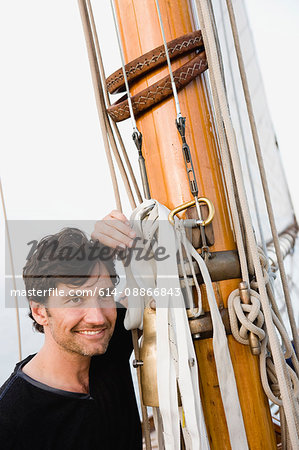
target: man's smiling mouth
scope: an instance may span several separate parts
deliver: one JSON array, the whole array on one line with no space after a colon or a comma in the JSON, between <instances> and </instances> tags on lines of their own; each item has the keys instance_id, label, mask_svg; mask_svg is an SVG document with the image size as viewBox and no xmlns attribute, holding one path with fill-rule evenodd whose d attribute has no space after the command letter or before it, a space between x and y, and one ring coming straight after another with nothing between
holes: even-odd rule
<instances>
[{"instance_id":1,"label":"man's smiling mouth","mask_svg":"<svg viewBox=\"0 0 299 450\"><path fill-rule=\"evenodd\" d=\"M95 330L79 330L75 331L76 333L84 335L93 336L99 335L103 333L106 329L105 327L105 329Z\"/></svg>"}]
</instances>

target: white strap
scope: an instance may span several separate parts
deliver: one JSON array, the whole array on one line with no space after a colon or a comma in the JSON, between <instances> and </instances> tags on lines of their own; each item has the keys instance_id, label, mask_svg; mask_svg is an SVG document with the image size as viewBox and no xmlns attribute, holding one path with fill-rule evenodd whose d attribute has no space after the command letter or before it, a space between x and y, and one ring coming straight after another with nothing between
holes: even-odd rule
<instances>
[{"instance_id":1,"label":"white strap","mask_svg":"<svg viewBox=\"0 0 299 450\"><path fill-rule=\"evenodd\" d=\"M155 279L154 268L152 264L143 264L136 262L135 258L133 257L130 264L125 267L126 282L130 295L128 295L128 307L124 323L125 327L129 329L143 328L143 314L144 308L148 301L148 296L142 297L139 295L133 295L134 291L138 293L140 288L155 288ZM145 215L152 210L155 205L154 200L146 200L134 210L130 218L130 224L136 233L137 237L143 241L144 237L142 224L143 224L142 220ZM138 243L138 247L141 247L141 243Z\"/></svg>"},{"instance_id":2,"label":"white strap","mask_svg":"<svg viewBox=\"0 0 299 450\"><path fill-rule=\"evenodd\" d=\"M241 410L235 378L227 341L225 330L218 307L214 293L211 279L208 270L204 261L200 255L196 251L188 240L183 239L186 249L197 262L205 284L207 293L213 327L213 347L221 395L225 413L228 428L232 450L248 449L247 439Z\"/></svg>"},{"instance_id":3,"label":"white strap","mask_svg":"<svg viewBox=\"0 0 299 450\"><path fill-rule=\"evenodd\" d=\"M187 450L208 450L209 446L200 399L198 381L198 373L195 353L186 313L184 300L180 288L176 254L178 249L174 230L168 221L168 210L157 202L151 200L146 201L135 210L131 220L131 224L139 237L152 238L154 232L159 228L158 246L164 247L169 258L158 262L153 259L149 261L137 261L132 258L130 270L126 269L128 280L133 286L157 288L158 292L169 293L165 295L154 296L157 307L156 311L157 329L157 369L159 404L163 425L164 444L166 450L180 450L180 418L177 394L177 382L180 390L186 425L183 435L188 435ZM142 309L149 299L129 296L129 308L126 318L126 327L142 326ZM143 222L144 213L150 211L150 220ZM169 291L175 292L175 288L180 295L172 296ZM137 311L131 311L132 306L137 306ZM188 361L194 361L194 366L190 365Z\"/></svg>"},{"instance_id":4,"label":"white strap","mask_svg":"<svg viewBox=\"0 0 299 450\"><path fill-rule=\"evenodd\" d=\"M208 449L209 447L200 400L199 391L197 365L190 367L189 361L196 361L196 357L193 345L185 308L185 303L180 288L176 255L177 253L177 246L175 234L173 227L168 223L168 216L169 210L158 203L159 224L160 222L158 245L166 248L166 255L170 255L167 260L161 261L157 264L158 272L157 282L161 289L165 288L167 293L173 291L181 293L177 297L170 294L165 297L161 298L157 305L157 320L160 313L163 318L165 306L169 306L168 318L174 332L176 349L177 361L174 361L174 368L177 369L177 377L188 433L190 437L190 449ZM163 371L164 358L163 351L169 351L164 348L162 343L162 351L157 353L158 389L160 383L159 402L160 400L160 391L163 402L165 384L162 370L159 378L159 366ZM179 425L179 412L177 400L174 396L172 392L168 393L176 403L172 406L175 408L175 423ZM174 444L178 446L173 448L179 448L179 435L175 429L178 439ZM157 328L157 344L160 341L158 336L159 328ZM161 411L164 427L165 425L162 409L160 404ZM168 334L168 339L172 337Z\"/></svg>"}]
</instances>

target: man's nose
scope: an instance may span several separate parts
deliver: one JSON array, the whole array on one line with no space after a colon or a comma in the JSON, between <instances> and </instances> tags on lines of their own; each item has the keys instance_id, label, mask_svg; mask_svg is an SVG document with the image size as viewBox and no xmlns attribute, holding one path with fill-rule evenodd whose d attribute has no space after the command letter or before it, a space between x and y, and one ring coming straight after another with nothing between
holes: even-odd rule
<instances>
[{"instance_id":1,"label":"man's nose","mask_svg":"<svg viewBox=\"0 0 299 450\"><path fill-rule=\"evenodd\" d=\"M87 308L86 307L86 312L84 318L85 322L89 324L101 325L105 323L106 323L106 318L104 309L100 307L98 305L96 306L91 306Z\"/></svg>"}]
</instances>

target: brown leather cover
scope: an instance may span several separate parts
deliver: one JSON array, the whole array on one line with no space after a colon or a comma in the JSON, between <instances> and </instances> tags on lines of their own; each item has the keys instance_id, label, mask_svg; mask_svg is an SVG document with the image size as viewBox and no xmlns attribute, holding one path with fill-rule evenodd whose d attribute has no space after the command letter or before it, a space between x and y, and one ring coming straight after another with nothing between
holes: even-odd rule
<instances>
[{"instance_id":1,"label":"brown leather cover","mask_svg":"<svg viewBox=\"0 0 299 450\"><path fill-rule=\"evenodd\" d=\"M168 75L131 98L134 115L137 116L149 108L165 99L173 94L171 83L170 76ZM206 58L205 52L202 52L197 55L191 60L173 72L174 79L177 89L179 90L185 86L200 74L206 70L208 66ZM122 121L130 117L130 115L127 96L124 96L108 108L107 111L113 121L118 122Z\"/></svg>"},{"instance_id":2,"label":"brown leather cover","mask_svg":"<svg viewBox=\"0 0 299 450\"><path fill-rule=\"evenodd\" d=\"M164 45L162 45L150 51L128 63L125 67L129 84L137 78L162 64L166 62L166 57ZM203 48L203 43L201 31L197 29L197 31L184 35L167 43L169 54L171 60L177 57L190 52L196 49ZM111 94L125 91L125 87L123 73L122 69L119 69L107 78L106 82L108 91Z\"/></svg>"}]
</instances>

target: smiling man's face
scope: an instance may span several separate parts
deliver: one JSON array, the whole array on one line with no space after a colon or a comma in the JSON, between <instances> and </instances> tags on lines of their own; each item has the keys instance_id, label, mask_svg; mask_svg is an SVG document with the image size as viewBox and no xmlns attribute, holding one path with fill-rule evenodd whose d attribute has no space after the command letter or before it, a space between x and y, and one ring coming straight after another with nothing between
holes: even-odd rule
<instances>
[{"instance_id":1,"label":"smiling man's face","mask_svg":"<svg viewBox=\"0 0 299 450\"><path fill-rule=\"evenodd\" d=\"M115 303L113 296L109 294L113 287L109 274L103 264L95 266L90 278L81 286L72 286L59 283L57 286L57 291L63 292L63 295L57 295L51 294L47 302L47 315L48 319L44 329L46 340L50 340L55 345L66 351L84 356L91 356L105 353L113 333L117 314ZM85 290L84 295L75 295L78 293L82 293ZM99 295L99 293L108 293L108 295Z\"/></svg>"}]
</instances>

